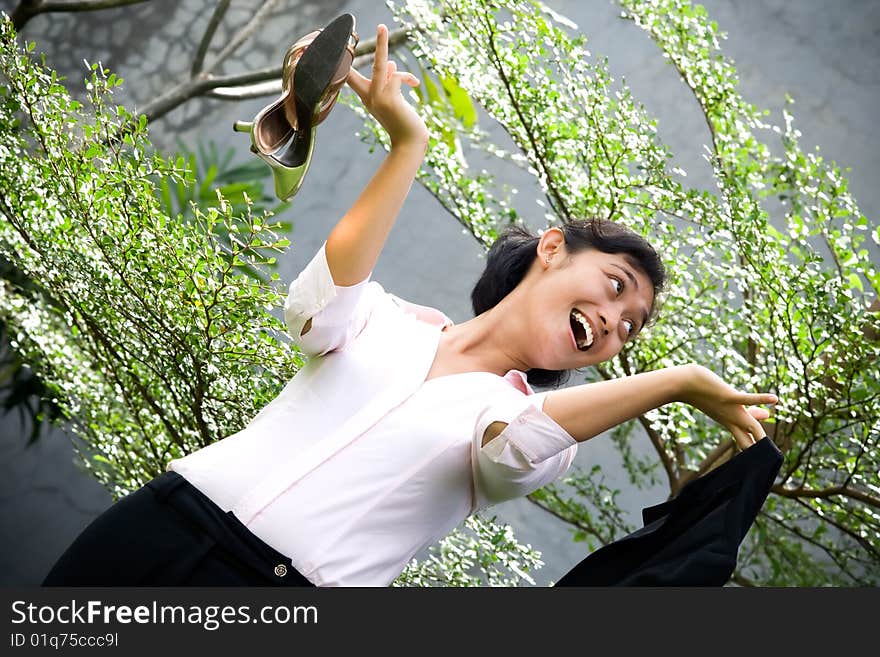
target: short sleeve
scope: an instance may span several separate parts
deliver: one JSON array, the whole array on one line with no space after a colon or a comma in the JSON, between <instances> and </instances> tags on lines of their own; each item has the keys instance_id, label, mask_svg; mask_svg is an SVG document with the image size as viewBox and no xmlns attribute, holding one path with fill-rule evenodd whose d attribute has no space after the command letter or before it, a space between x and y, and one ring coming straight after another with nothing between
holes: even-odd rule
<instances>
[{"instance_id":1,"label":"short sleeve","mask_svg":"<svg viewBox=\"0 0 880 657\"><path fill-rule=\"evenodd\" d=\"M321 355L344 347L347 342L364 328L371 310L371 300L375 298L375 291L371 290L370 279L372 272L362 281L352 286L339 286L334 283L326 258L326 240L318 252L290 285L284 306L284 319L290 335L306 355ZM301 332L310 318L312 322L310 329L303 337Z\"/></svg>"},{"instance_id":2,"label":"short sleeve","mask_svg":"<svg viewBox=\"0 0 880 657\"><path fill-rule=\"evenodd\" d=\"M512 389L509 394L487 406L480 414L476 422L472 445L472 457L475 491L474 510L528 494L555 480L569 468L577 451L577 441L548 415L542 409L547 392L527 395ZM508 424L502 432L482 447L484 432L494 421Z\"/></svg>"}]
</instances>

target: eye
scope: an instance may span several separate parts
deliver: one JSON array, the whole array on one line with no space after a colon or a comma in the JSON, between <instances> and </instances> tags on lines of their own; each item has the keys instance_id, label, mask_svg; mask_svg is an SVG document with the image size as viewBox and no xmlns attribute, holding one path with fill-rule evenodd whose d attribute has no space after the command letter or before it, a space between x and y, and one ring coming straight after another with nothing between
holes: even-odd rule
<instances>
[{"instance_id":1,"label":"eye","mask_svg":"<svg viewBox=\"0 0 880 657\"><path fill-rule=\"evenodd\" d=\"M613 276L609 278L613 281L619 284L618 293L618 295L622 294L622 293L624 289L624 284L621 280Z\"/></svg>"},{"instance_id":2,"label":"eye","mask_svg":"<svg viewBox=\"0 0 880 657\"><path fill-rule=\"evenodd\" d=\"M618 296L623 293L625 287L625 283L620 279L614 276L610 276L611 280L619 285L618 291L617 292ZM627 333L628 337L632 335L635 330L635 323L629 320L624 320L629 326Z\"/></svg>"}]
</instances>

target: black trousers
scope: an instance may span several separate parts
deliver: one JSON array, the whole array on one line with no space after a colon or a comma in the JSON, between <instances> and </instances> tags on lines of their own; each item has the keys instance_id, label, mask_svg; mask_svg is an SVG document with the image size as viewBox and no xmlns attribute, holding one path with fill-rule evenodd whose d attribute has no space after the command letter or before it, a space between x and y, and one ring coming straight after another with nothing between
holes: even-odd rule
<instances>
[{"instance_id":1,"label":"black trousers","mask_svg":"<svg viewBox=\"0 0 880 657\"><path fill-rule=\"evenodd\" d=\"M177 472L165 472L134 492L119 500L90 524L62 555L45 578L42 586L313 586L310 582L293 567L289 559L256 537L230 512L224 512Z\"/></svg>"}]
</instances>

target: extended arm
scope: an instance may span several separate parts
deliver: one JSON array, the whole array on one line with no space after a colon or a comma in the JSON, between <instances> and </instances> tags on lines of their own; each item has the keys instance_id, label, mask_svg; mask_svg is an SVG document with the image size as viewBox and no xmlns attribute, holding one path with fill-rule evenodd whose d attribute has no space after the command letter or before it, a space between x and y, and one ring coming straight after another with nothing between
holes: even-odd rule
<instances>
[{"instance_id":1,"label":"extended arm","mask_svg":"<svg viewBox=\"0 0 880 657\"><path fill-rule=\"evenodd\" d=\"M687 364L596 383L585 384L547 393L542 410L574 439L583 442L617 425L671 402L687 403L699 409L731 432L741 449L745 449L767 434L757 420L769 418L769 412L765 409L745 404L775 404L778 400L774 394L741 392L726 383L705 367L693 364ZM486 430L482 444L485 445L504 430L506 423L494 422Z\"/></svg>"},{"instance_id":2,"label":"extended arm","mask_svg":"<svg viewBox=\"0 0 880 657\"><path fill-rule=\"evenodd\" d=\"M665 404L679 400L686 381L687 366L677 366L615 379L581 385L553 391L546 396L543 410L576 440L582 442L626 421Z\"/></svg>"},{"instance_id":3,"label":"extended arm","mask_svg":"<svg viewBox=\"0 0 880 657\"><path fill-rule=\"evenodd\" d=\"M415 86L419 81L410 73L397 71L395 63L388 61L388 33L386 25L379 25L377 33L377 42L371 79L365 78L352 68L347 81L370 112L388 132L392 144L390 152L350 210L345 214L328 236L326 246L327 262L335 283L341 286L353 285L363 280L373 269L417 173L425 154L428 138L427 128L421 118L401 94L402 82Z\"/></svg>"}]
</instances>

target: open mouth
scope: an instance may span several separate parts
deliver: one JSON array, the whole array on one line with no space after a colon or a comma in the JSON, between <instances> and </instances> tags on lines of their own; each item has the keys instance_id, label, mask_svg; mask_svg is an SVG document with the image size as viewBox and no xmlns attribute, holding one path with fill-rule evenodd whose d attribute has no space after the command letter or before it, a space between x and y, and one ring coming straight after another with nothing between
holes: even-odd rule
<instances>
[{"instance_id":1,"label":"open mouth","mask_svg":"<svg viewBox=\"0 0 880 657\"><path fill-rule=\"evenodd\" d=\"M588 351L594 343L594 340L590 326L584 315L576 309L572 309L570 313L570 324L576 345L579 351Z\"/></svg>"}]
</instances>

